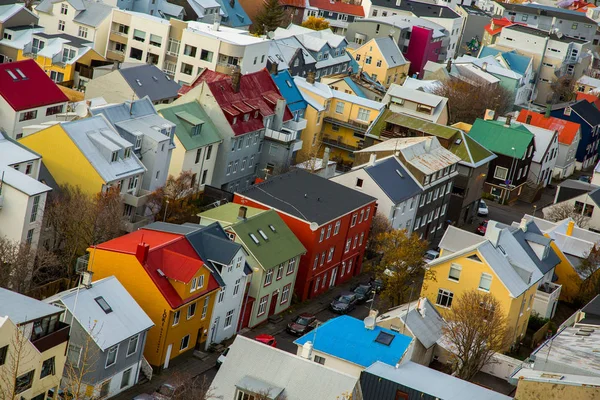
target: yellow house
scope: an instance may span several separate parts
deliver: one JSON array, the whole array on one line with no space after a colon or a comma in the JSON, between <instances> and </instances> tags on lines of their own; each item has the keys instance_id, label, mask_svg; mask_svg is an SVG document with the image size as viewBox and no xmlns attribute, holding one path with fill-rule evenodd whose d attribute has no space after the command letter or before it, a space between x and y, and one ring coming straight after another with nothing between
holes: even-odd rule
<instances>
[{"instance_id":1,"label":"yellow house","mask_svg":"<svg viewBox=\"0 0 600 400\"><path fill-rule=\"evenodd\" d=\"M114 275L155 324L148 332L144 356L155 369L168 368L170 360L184 353L196 349L205 350L208 337L213 307L220 284L195 249L191 241L185 235L150 229L142 229L101 244L89 249L88 270L93 271L93 281Z\"/></svg>"},{"instance_id":2,"label":"yellow house","mask_svg":"<svg viewBox=\"0 0 600 400\"><path fill-rule=\"evenodd\" d=\"M373 79L377 81L387 88L394 83L401 85L408 75L410 64L404 57L397 44L392 37L386 36L374 38L359 47L355 49L348 49L349 54L354 58L362 72L366 73Z\"/></svg>"},{"instance_id":3,"label":"yellow house","mask_svg":"<svg viewBox=\"0 0 600 400\"><path fill-rule=\"evenodd\" d=\"M515 343L525 335L529 318L534 308L534 302L538 286L545 277L538 268L526 246L509 228L496 226L494 221L489 221L485 238L450 225L440 243L441 254L439 258L430 263L427 267L435 272L435 280L425 280L420 296L426 297L435 305L441 314L452 307L453 301L467 291L476 290L491 294L497 299L506 318L510 343Z\"/></svg>"},{"instance_id":4,"label":"yellow house","mask_svg":"<svg viewBox=\"0 0 600 400\"><path fill-rule=\"evenodd\" d=\"M58 399L57 395L67 356L67 348L69 337L69 325L60 321L63 310L59 308L0 287L0 398L8 400L17 399L30 399L35 400Z\"/></svg>"},{"instance_id":5,"label":"yellow house","mask_svg":"<svg viewBox=\"0 0 600 400\"><path fill-rule=\"evenodd\" d=\"M600 88L600 79L594 78L584 75L577 80L575 87L577 92L589 94L593 94L597 95Z\"/></svg>"},{"instance_id":6,"label":"yellow house","mask_svg":"<svg viewBox=\"0 0 600 400\"><path fill-rule=\"evenodd\" d=\"M362 148L364 144L365 135L370 124L376 119L384 105L378 102L332 89L328 86L322 83L314 81L314 75L310 73L307 78L295 77L295 82L308 104L305 116L308 125L302 132L302 139L305 144L304 150L314 154L310 155L321 157L325 146L331 150L331 159L350 166L353 161L353 152Z\"/></svg>"}]
</instances>

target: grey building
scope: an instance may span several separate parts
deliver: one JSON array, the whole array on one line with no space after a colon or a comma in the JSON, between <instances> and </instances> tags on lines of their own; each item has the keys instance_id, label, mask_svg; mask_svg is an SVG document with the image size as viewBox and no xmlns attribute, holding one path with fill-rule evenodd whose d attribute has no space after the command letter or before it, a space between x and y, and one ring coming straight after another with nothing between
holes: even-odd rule
<instances>
[{"instance_id":1,"label":"grey building","mask_svg":"<svg viewBox=\"0 0 600 400\"><path fill-rule=\"evenodd\" d=\"M108 398L114 396L136 384L142 375L151 376L151 368L143 356L147 332L154 324L151 320L115 277L108 277L79 287L62 292L43 301L65 309L64 321L73 321L68 349L67 361L75 371L83 371L85 384L93 387L93 398ZM68 374L63 379L68 379Z\"/></svg>"},{"instance_id":2,"label":"grey building","mask_svg":"<svg viewBox=\"0 0 600 400\"><path fill-rule=\"evenodd\" d=\"M316 60L307 49L305 49L297 38L293 37L278 39L271 41L267 60L267 68L272 72L278 72L286 70L293 76L299 76L306 77L309 72L316 73Z\"/></svg>"},{"instance_id":3,"label":"grey building","mask_svg":"<svg viewBox=\"0 0 600 400\"><path fill-rule=\"evenodd\" d=\"M491 23L492 15L475 6L457 5L456 12L464 18L464 26L457 50L459 56L473 52L477 52L481 46L485 26ZM479 44L475 50L468 47L469 43L475 39ZM476 53L472 54L476 57Z\"/></svg>"}]
</instances>

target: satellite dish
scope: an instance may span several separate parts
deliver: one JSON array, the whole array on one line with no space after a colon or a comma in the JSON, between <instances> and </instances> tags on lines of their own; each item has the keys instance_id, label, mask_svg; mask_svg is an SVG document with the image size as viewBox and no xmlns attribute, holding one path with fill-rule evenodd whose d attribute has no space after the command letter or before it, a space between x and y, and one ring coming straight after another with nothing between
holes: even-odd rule
<instances>
[{"instance_id":1,"label":"satellite dish","mask_svg":"<svg viewBox=\"0 0 600 400\"><path fill-rule=\"evenodd\" d=\"M319 225L315 222L311 222L310 225L311 232L312 231L316 231L318 229Z\"/></svg>"},{"instance_id":2,"label":"satellite dish","mask_svg":"<svg viewBox=\"0 0 600 400\"><path fill-rule=\"evenodd\" d=\"M85 118L88 114L88 110L87 105L85 102L80 102L82 103L79 103L75 106L74 111L77 116L81 118Z\"/></svg>"},{"instance_id":3,"label":"satellite dish","mask_svg":"<svg viewBox=\"0 0 600 400\"><path fill-rule=\"evenodd\" d=\"M391 36L393 36L395 33L395 29L390 29L389 34Z\"/></svg>"},{"instance_id":4,"label":"satellite dish","mask_svg":"<svg viewBox=\"0 0 600 400\"><path fill-rule=\"evenodd\" d=\"M274 39L274 32L272 31L268 31L266 35L268 39Z\"/></svg>"}]
</instances>

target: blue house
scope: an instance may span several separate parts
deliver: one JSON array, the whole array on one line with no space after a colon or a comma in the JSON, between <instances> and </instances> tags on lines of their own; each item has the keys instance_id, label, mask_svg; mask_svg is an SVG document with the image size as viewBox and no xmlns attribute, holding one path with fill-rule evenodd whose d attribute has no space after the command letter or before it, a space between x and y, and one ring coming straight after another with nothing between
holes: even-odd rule
<instances>
[{"instance_id":1,"label":"blue house","mask_svg":"<svg viewBox=\"0 0 600 400\"><path fill-rule=\"evenodd\" d=\"M206 23L213 23L218 19L221 25L233 28L247 30L252 22L247 14L239 2L234 0L187 0L185 7L187 19L200 21Z\"/></svg>"},{"instance_id":2,"label":"blue house","mask_svg":"<svg viewBox=\"0 0 600 400\"><path fill-rule=\"evenodd\" d=\"M292 113L296 122L299 118L303 118L308 104L304 99L301 93L294 82L293 78L287 70L286 70L271 74L271 76L283 97L286 101L289 109Z\"/></svg>"},{"instance_id":3,"label":"blue house","mask_svg":"<svg viewBox=\"0 0 600 400\"><path fill-rule=\"evenodd\" d=\"M375 325L375 316L369 316L364 321L345 315L329 320L309 333L301 337L294 342L298 347L297 354L331 368L336 369L359 378L362 371L378 361L388 365L393 366L408 361L413 348L413 339L394 331Z\"/></svg>"},{"instance_id":4,"label":"blue house","mask_svg":"<svg viewBox=\"0 0 600 400\"><path fill-rule=\"evenodd\" d=\"M532 58L518 54L515 50L509 51L501 51L495 48L484 46L480 51L478 58L484 58L488 56L492 56L499 61L503 62L509 69L522 75L526 75L532 61Z\"/></svg>"},{"instance_id":5,"label":"blue house","mask_svg":"<svg viewBox=\"0 0 600 400\"><path fill-rule=\"evenodd\" d=\"M582 169L593 167L596 163L598 156L598 145L600 138L600 111L591 103L584 99L568 106L564 106L552 110L550 114L554 117L580 124L581 128L581 139L577 148L576 159L577 163L580 164Z\"/></svg>"}]
</instances>

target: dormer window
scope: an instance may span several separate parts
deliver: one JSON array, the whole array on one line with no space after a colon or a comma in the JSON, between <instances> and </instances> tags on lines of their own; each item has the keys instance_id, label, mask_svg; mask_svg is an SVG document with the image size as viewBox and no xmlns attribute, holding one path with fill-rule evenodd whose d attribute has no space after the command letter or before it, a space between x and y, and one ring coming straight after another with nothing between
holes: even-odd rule
<instances>
[{"instance_id":1,"label":"dormer window","mask_svg":"<svg viewBox=\"0 0 600 400\"><path fill-rule=\"evenodd\" d=\"M258 116L259 112L257 111L255 111L254 116L254 118L258 118Z\"/></svg>"},{"instance_id":2,"label":"dormer window","mask_svg":"<svg viewBox=\"0 0 600 400\"><path fill-rule=\"evenodd\" d=\"M247 114L244 114L243 118L244 122L248 121L250 116L248 112Z\"/></svg>"},{"instance_id":3,"label":"dormer window","mask_svg":"<svg viewBox=\"0 0 600 400\"><path fill-rule=\"evenodd\" d=\"M194 125L191 130L191 134L192 136L196 136L200 134L202 126L201 124L197 124L199 125Z\"/></svg>"},{"instance_id":4,"label":"dormer window","mask_svg":"<svg viewBox=\"0 0 600 400\"><path fill-rule=\"evenodd\" d=\"M419 112L427 114L431 114L432 110L433 110L432 107L420 104L417 104L416 111Z\"/></svg>"},{"instance_id":5,"label":"dormer window","mask_svg":"<svg viewBox=\"0 0 600 400\"><path fill-rule=\"evenodd\" d=\"M430 176L428 175L426 175L424 179L424 183L425 185L429 184L430 180Z\"/></svg>"},{"instance_id":6,"label":"dormer window","mask_svg":"<svg viewBox=\"0 0 600 400\"><path fill-rule=\"evenodd\" d=\"M237 122L237 117L234 116L232 120L232 124L236 124Z\"/></svg>"},{"instance_id":7,"label":"dormer window","mask_svg":"<svg viewBox=\"0 0 600 400\"><path fill-rule=\"evenodd\" d=\"M111 162L116 162L118 159L118 152L116 151L114 152L112 152L111 158Z\"/></svg>"},{"instance_id":8,"label":"dormer window","mask_svg":"<svg viewBox=\"0 0 600 400\"><path fill-rule=\"evenodd\" d=\"M135 149L140 149L142 145L142 136L140 135L141 136L136 136Z\"/></svg>"},{"instance_id":9,"label":"dormer window","mask_svg":"<svg viewBox=\"0 0 600 400\"><path fill-rule=\"evenodd\" d=\"M131 148L126 148L124 152L124 159L126 159L130 158L131 154Z\"/></svg>"}]
</instances>

